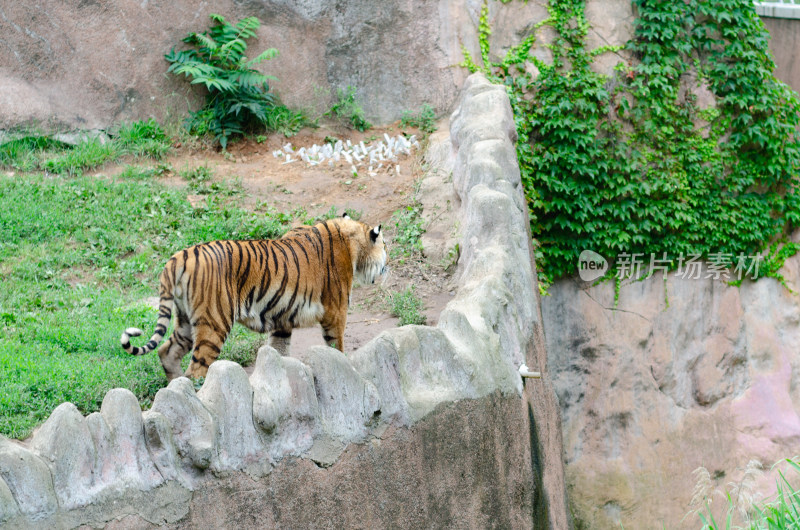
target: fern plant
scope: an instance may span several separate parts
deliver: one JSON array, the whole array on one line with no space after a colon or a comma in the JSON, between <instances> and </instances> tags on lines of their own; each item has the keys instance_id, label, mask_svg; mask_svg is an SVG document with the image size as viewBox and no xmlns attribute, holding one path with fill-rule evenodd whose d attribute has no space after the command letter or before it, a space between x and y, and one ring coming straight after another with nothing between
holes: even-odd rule
<instances>
[{"instance_id":1,"label":"fern plant","mask_svg":"<svg viewBox=\"0 0 800 530\"><path fill-rule=\"evenodd\" d=\"M275 48L266 49L253 59L246 58L247 40L255 36L260 24L256 17L247 17L233 25L220 15L211 13L210 17L214 23L207 32L199 33L191 32L182 40L193 48L176 52L174 48L164 57L170 64L168 71L191 79L191 84L202 84L208 91L205 106L191 115L187 124L190 132L200 135L212 133L224 150L231 136L244 134L247 130L259 125L276 130L282 129L282 121L275 118L280 114L285 114L286 108L279 104L276 96L270 92L269 82L277 79L254 69L257 64L277 56L278 52ZM298 113L290 111L290 120L297 120ZM296 124L289 129L299 128L302 124Z\"/></svg>"}]
</instances>

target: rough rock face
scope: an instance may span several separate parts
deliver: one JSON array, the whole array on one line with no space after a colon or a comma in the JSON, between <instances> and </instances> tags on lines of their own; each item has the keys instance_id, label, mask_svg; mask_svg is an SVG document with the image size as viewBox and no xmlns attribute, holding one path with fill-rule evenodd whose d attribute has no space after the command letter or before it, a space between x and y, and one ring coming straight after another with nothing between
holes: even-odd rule
<instances>
[{"instance_id":1,"label":"rough rock face","mask_svg":"<svg viewBox=\"0 0 800 530\"><path fill-rule=\"evenodd\" d=\"M327 347L315 347L294 358L283 358L267 345L260 350L254 372L249 378L239 364L218 360L210 368L203 386L197 393L188 378L177 378L156 394L151 410L142 413L132 393L118 388L107 393L100 411L85 418L70 403L60 405L27 446L0 438L0 522L15 528L70 528L84 524L122 528L144 528L164 524L179 528L212 527L440 527L568 528L558 405L548 379L537 287L531 264L527 216L514 154L514 123L505 90L478 75L468 78L451 127L453 182L460 205L461 248L457 295L441 314L438 327L408 326L386 331L349 356ZM523 363L544 373L545 379L523 382L517 368Z\"/></svg>"},{"instance_id":2,"label":"rough rock face","mask_svg":"<svg viewBox=\"0 0 800 530\"><path fill-rule=\"evenodd\" d=\"M426 101L441 112L449 110L467 73L456 66L462 59L461 42L477 51L477 16L481 3L444 0L370 2L365 0L288 2L284 0L225 0L212 4L178 0L118 0L95 2L45 0L39 3L5 2L0 8L0 33L4 38L0 51L0 130L34 122L44 126L100 130L120 121L153 116L160 120L182 118L188 106L199 102L198 93L190 90L188 83L166 75L165 54L189 32L206 30L210 13L219 13L233 21L255 15L263 22L256 41L250 41L251 56L268 47L278 48L279 57L262 64L261 69L279 79L274 87L288 105L308 108L320 113L329 108L337 88L355 87L368 117L383 122L397 119L404 110L416 110ZM528 15L542 8L517 6L496 22L494 40L514 42L517 34L540 19Z\"/></svg>"},{"instance_id":3,"label":"rough rock face","mask_svg":"<svg viewBox=\"0 0 800 530\"><path fill-rule=\"evenodd\" d=\"M786 83L795 91L800 91L800 59L794 51L800 46L800 19L786 19L762 17L763 22L770 35L770 50L773 55L776 64L775 77Z\"/></svg>"},{"instance_id":4,"label":"rough rock face","mask_svg":"<svg viewBox=\"0 0 800 530\"><path fill-rule=\"evenodd\" d=\"M781 458L796 456L800 445L800 358L797 354L800 338L800 299L773 279L764 279L736 288L712 279L680 279L672 274L665 284L660 276L622 286L617 310L614 310L614 285L608 284L587 288L568 280L554 284L542 302L550 367L561 404L570 499L577 519L592 523L591 528L654 528L698 527L699 518L686 517L695 483L692 470L704 465L715 479L715 486L723 490L742 477L742 467L755 458L767 469ZM794 257L785 266L785 276L794 289L800 284L800 258ZM774 488L774 477L764 477L759 487L765 496ZM727 503L719 497L714 504L718 511Z\"/></svg>"},{"instance_id":5,"label":"rough rock face","mask_svg":"<svg viewBox=\"0 0 800 530\"><path fill-rule=\"evenodd\" d=\"M121 121L154 117L161 121L181 119L203 99L200 92L167 72L163 56L189 32L206 30L210 13L220 13L232 22L246 16L257 16L263 25L248 49L251 55L273 46L281 55L259 66L263 71L278 78L273 87L289 106L308 108L316 116L329 109L337 89L354 86L368 118L378 122L394 121L406 110L415 111L428 102L441 114L451 110L468 72L457 66L463 59L462 44L479 59L477 32L481 0L392 0L377 2L366 0L292 2L284 0L223 0L212 4L178 0L113 0L101 2L47 0L40 2L5 2L0 9L0 130L32 124L47 128L74 129L105 129ZM545 0L505 4L489 2L492 52L500 54L533 31L535 24L548 17ZM619 44L627 40L630 30L630 2L619 0L587 1L587 15L594 28L590 45ZM549 54L544 45L553 33L544 28L534 52L544 57ZM611 63L601 66L610 71Z\"/></svg>"}]
</instances>

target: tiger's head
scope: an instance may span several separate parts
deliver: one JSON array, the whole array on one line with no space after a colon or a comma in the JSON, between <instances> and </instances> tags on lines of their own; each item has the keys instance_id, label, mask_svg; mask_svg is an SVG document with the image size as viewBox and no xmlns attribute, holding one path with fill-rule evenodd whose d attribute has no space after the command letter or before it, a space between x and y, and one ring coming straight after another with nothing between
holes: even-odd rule
<instances>
[{"instance_id":1,"label":"tiger's head","mask_svg":"<svg viewBox=\"0 0 800 530\"><path fill-rule=\"evenodd\" d=\"M351 254L353 261L353 270L355 279L362 285L371 285L380 277L387 272L387 253L383 236L380 225L373 227L361 222L352 219L345 213L338 221L339 228L348 236Z\"/></svg>"}]
</instances>

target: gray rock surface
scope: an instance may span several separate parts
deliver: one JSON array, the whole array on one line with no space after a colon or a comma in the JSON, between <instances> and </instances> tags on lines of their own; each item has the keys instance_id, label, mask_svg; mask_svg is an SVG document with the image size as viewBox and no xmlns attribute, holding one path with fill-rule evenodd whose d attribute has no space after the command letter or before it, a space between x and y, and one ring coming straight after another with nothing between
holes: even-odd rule
<instances>
[{"instance_id":1,"label":"gray rock surface","mask_svg":"<svg viewBox=\"0 0 800 530\"><path fill-rule=\"evenodd\" d=\"M343 442L360 441L367 435L369 427L375 425L380 421L381 401L377 391L371 383L364 380L344 354L338 350L329 347L315 346L302 353L299 359L311 369L314 385L319 407L321 426L327 435Z\"/></svg>"},{"instance_id":2,"label":"gray rock surface","mask_svg":"<svg viewBox=\"0 0 800 530\"><path fill-rule=\"evenodd\" d=\"M210 469L217 473L227 471L240 470L260 462L267 471L270 462L264 462L265 449L257 434L253 419L253 390L249 383L247 374L241 366L231 361L212 362L204 384L196 395L214 419L214 434L217 450L210 461Z\"/></svg>"},{"instance_id":3,"label":"gray rock surface","mask_svg":"<svg viewBox=\"0 0 800 530\"><path fill-rule=\"evenodd\" d=\"M185 82L167 74L163 56L189 32L206 30L210 13L220 13L232 21L255 14L262 22L257 41L250 41L250 56L270 46L279 49L279 57L259 65L263 71L278 78L273 87L288 105L309 108L316 116L329 109L337 90L354 86L368 118L384 123L399 118L404 110L416 111L424 103L432 104L441 114L450 108L467 73L452 66L462 61L461 42L477 51L477 15L481 2L427 1L413 3L395 0L377 4L366 0L285 2L281 0L236 2L228 0L212 4L185 1L139 0L115 0L101 4L89 4L75 0L65 2L50 0L41 3L7 2L0 7L0 34L4 35L0 55L0 130L34 122L44 127L106 129L119 121L150 117L177 120L185 116L187 105L197 105L203 97ZM491 5L501 15L494 27L493 41L510 43L543 12L541 6L514 6L515 17Z\"/></svg>"},{"instance_id":4,"label":"gray rock surface","mask_svg":"<svg viewBox=\"0 0 800 530\"><path fill-rule=\"evenodd\" d=\"M786 83L796 92L800 91L800 59L797 54L791 52L800 46L800 21L793 19L784 19L761 17L764 24L770 35L769 47L776 64L775 77Z\"/></svg>"},{"instance_id":5,"label":"gray rock surface","mask_svg":"<svg viewBox=\"0 0 800 530\"><path fill-rule=\"evenodd\" d=\"M175 480L179 478L179 458L170 421L163 415L150 409L142 414L146 444L154 464L163 478L167 480Z\"/></svg>"},{"instance_id":6,"label":"gray rock surface","mask_svg":"<svg viewBox=\"0 0 800 530\"><path fill-rule=\"evenodd\" d=\"M432 411L439 403L467 398L474 398L486 395L486 388L483 393L476 389L473 379L476 375L472 360L458 353L451 342L440 330L422 326L406 326L384 332L354 354L354 364L379 390L386 410L382 412L382 418L394 418L406 425L412 424Z\"/></svg>"},{"instance_id":7,"label":"gray rock surface","mask_svg":"<svg viewBox=\"0 0 800 530\"><path fill-rule=\"evenodd\" d=\"M424 162L427 166L426 175L420 182L416 196L422 207L422 218L426 229L421 239L424 256L431 262L452 268L457 264L460 253L460 242L459 217L461 202L452 185L455 158L447 124L439 123L436 131L429 136L424 154Z\"/></svg>"},{"instance_id":8,"label":"gray rock surface","mask_svg":"<svg viewBox=\"0 0 800 530\"><path fill-rule=\"evenodd\" d=\"M31 443L31 449L48 464L52 473L55 492L61 508L72 509L90 503L95 492L95 464L98 456L90 434L86 419L72 403L64 403L55 409L49 418L36 433Z\"/></svg>"},{"instance_id":9,"label":"gray rock surface","mask_svg":"<svg viewBox=\"0 0 800 530\"><path fill-rule=\"evenodd\" d=\"M271 457L277 461L285 455L296 456L305 453L313 444L314 438L320 431L319 419L320 415L318 401L310 368L298 360L290 357L281 357L275 349L269 346L263 346L258 353L255 369L249 379L254 391L253 417L256 425L261 431L262 438L268 446Z\"/></svg>"},{"instance_id":10,"label":"gray rock surface","mask_svg":"<svg viewBox=\"0 0 800 530\"><path fill-rule=\"evenodd\" d=\"M126 389L113 389L107 393L102 403L100 413L91 414L87 419L89 430L97 452L97 459L94 473L96 482L107 491L123 491L127 489L149 490L163 483L163 478L153 462L145 444L143 419L138 401L132 392Z\"/></svg>"},{"instance_id":11,"label":"gray rock surface","mask_svg":"<svg viewBox=\"0 0 800 530\"><path fill-rule=\"evenodd\" d=\"M686 518L696 479L691 472L702 465L712 472L714 487L723 491L742 478L743 467L753 458L761 462L768 473L759 483L754 493L769 496L777 478L768 471L779 459L795 456L800 448L800 357L796 354L800 338L800 299L772 278L743 283L740 289L712 279L683 279L671 274L665 283L659 273L649 280L622 284L618 308L614 309L614 284L586 288L569 280L554 284L542 302L550 365L561 404L567 468L576 517L599 528L662 526L696 528L700 520L691 516ZM800 257L789 259L783 271L793 290L800 284ZM726 503L714 503L715 517L719 520Z\"/></svg>"},{"instance_id":12,"label":"gray rock surface","mask_svg":"<svg viewBox=\"0 0 800 530\"><path fill-rule=\"evenodd\" d=\"M194 476L197 470L203 470L209 467L214 456L217 452L215 420L196 395L192 384L189 379L181 377L171 381L167 387L158 391L154 399L151 411L161 414L171 424L174 435L175 449L182 462L182 471L187 472L190 476Z\"/></svg>"},{"instance_id":13,"label":"gray rock surface","mask_svg":"<svg viewBox=\"0 0 800 530\"><path fill-rule=\"evenodd\" d=\"M19 515L19 509L17 504L11 491L4 480L0 479L0 524L18 515Z\"/></svg>"},{"instance_id":14,"label":"gray rock surface","mask_svg":"<svg viewBox=\"0 0 800 530\"><path fill-rule=\"evenodd\" d=\"M305 458L287 458L267 476L255 480L244 474L237 474L223 480L207 481L195 491L191 511L174 527L182 529L218 527L239 528L547 528L533 523L532 516L537 490L532 475L526 413L517 395L503 397L496 393L482 399L443 403L430 414L410 428L394 427L363 444L349 446L331 466L320 466ZM133 519L127 528L151 528Z\"/></svg>"},{"instance_id":15,"label":"gray rock surface","mask_svg":"<svg viewBox=\"0 0 800 530\"><path fill-rule=\"evenodd\" d=\"M566 492L560 410L550 378L537 281L533 268L519 265L534 262L528 218L516 159L510 153L515 149L516 133L509 103L501 87L491 85L481 75L473 75L465 82L460 101L451 121L451 140L456 152L454 186L463 203L462 242L467 249L459 263L461 289L440 317L439 328L450 329L454 341L472 329L488 328L497 333L503 356L512 358L512 366L518 366L518 352L525 353L521 358L531 370L541 372L542 378L523 385L523 395L527 406L533 475L538 493L534 500L534 526L538 528L567 528L571 526L566 503ZM483 145L492 145L492 160L481 160L480 154L487 152ZM496 180L486 179L485 167L491 167ZM463 325L449 325L448 319L458 319ZM496 191L506 195L505 201L490 192ZM486 208L493 199L498 201L495 208ZM506 217L487 221L505 211ZM483 321L474 315L490 313ZM489 229L491 234L483 234L482 229ZM503 261L512 267L499 266ZM474 166L478 175L470 174ZM494 165L499 165L503 171L497 171ZM471 342L462 339L467 348ZM497 127L486 127L493 122Z\"/></svg>"},{"instance_id":16,"label":"gray rock surface","mask_svg":"<svg viewBox=\"0 0 800 530\"><path fill-rule=\"evenodd\" d=\"M11 492L18 508L21 513L32 521L38 521L54 513L58 507L58 503L54 489L52 476L46 463L30 451L14 442L4 438L0 437L0 477ZM7 497L3 494L4 512L10 514L14 513L14 507L8 502Z\"/></svg>"}]
</instances>

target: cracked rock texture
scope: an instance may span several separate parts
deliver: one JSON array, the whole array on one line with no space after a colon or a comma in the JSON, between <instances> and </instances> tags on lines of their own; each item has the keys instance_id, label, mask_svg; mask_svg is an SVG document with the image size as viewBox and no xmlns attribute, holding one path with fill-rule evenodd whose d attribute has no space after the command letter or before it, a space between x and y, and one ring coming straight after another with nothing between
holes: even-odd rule
<instances>
[{"instance_id":1,"label":"cracked rock texture","mask_svg":"<svg viewBox=\"0 0 800 530\"><path fill-rule=\"evenodd\" d=\"M409 326L385 331L348 356L328 347L313 347L294 358L282 357L268 345L261 349L251 377L237 364L224 360L213 363L199 392L187 378L177 378L155 396L151 410L142 413L132 392L118 388L105 395L100 412L84 417L69 402L59 406L27 445L0 438L0 523L11 528L71 528L83 525L141 529L163 524L175 528L352 527L439 527L568 528L558 403L548 379L537 287L532 267L526 210L513 149L516 136L505 88L489 84L480 74L468 77L451 124L450 154L439 168L451 167L461 233L457 294L443 312L437 327ZM517 370L522 362L543 372L546 378L523 383ZM443 179L442 171L434 171L428 178Z\"/></svg>"},{"instance_id":2,"label":"cracked rock texture","mask_svg":"<svg viewBox=\"0 0 800 530\"><path fill-rule=\"evenodd\" d=\"M598 528L625 528L678 527L698 528L699 518L687 516L695 482L692 471L702 465L710 471L716 487L723 491L742 477L742 470L751 458L761 462L766 470L780 459L796 456L800 447L800 325L800 298L771 278L743 283L740 289L712 279L680 279L672 274L665 283L661 276L622 285L618 307L615 311L613 282L589 288L569 280L553 284L542 303L550 368L561 404L568 479L575 518ZM795 291L800 283L800 257L793 257L784 266L784 276ZM776 476L766 475L757 488L764 497L773 492ZM713 504L717 521L725 519L720 510L728 505L719 501Z\"/></svg>"},{"instance_id":3,"label":"cracked rock texture","mask_svg":"<svg viewBox=\"0 0 800 530\"><path fill-rule=\"evenodd\" d=\"M202 91L165 72L168 65L162 57L173 47L179 47L186 33L208 29L210 13L219 13L234 22L245 16L257 16L262 23L257 40L251 40L248 49L250 57L271 46L277 49L280 55L258 67L279 79L271 85L287 105L309 109L317 116L329 109L337 90L354 86L368 118L378 123L397 120L405 110L417 111L424 102L432 105L441 115L452 109L467 71L455 66L463 60L462 44L479 58L477 31L481 0L388 0L377 2L366 0L308 0L301 2L282 0L222 0L214 3L183 0L112 0L101 2L46 0L38 2L3 2L0 6L0 131L28 124L50 129L106 129L120 122L154 117L160 121L184 119L188 105L195 109L202 100ZM492 52L502 56L508 48L535 30L534 25L548 17L545 0L506 4L489 2ZM589 21L597 28L590 33L592 45L624 43L630 32L630 3L619 0L587 1ZM545 28L539 37L536 53L547 59L548 51L543 45L553 36ZM606 58L610 69L618 58Z\"/></svg>"}]
</instances>

